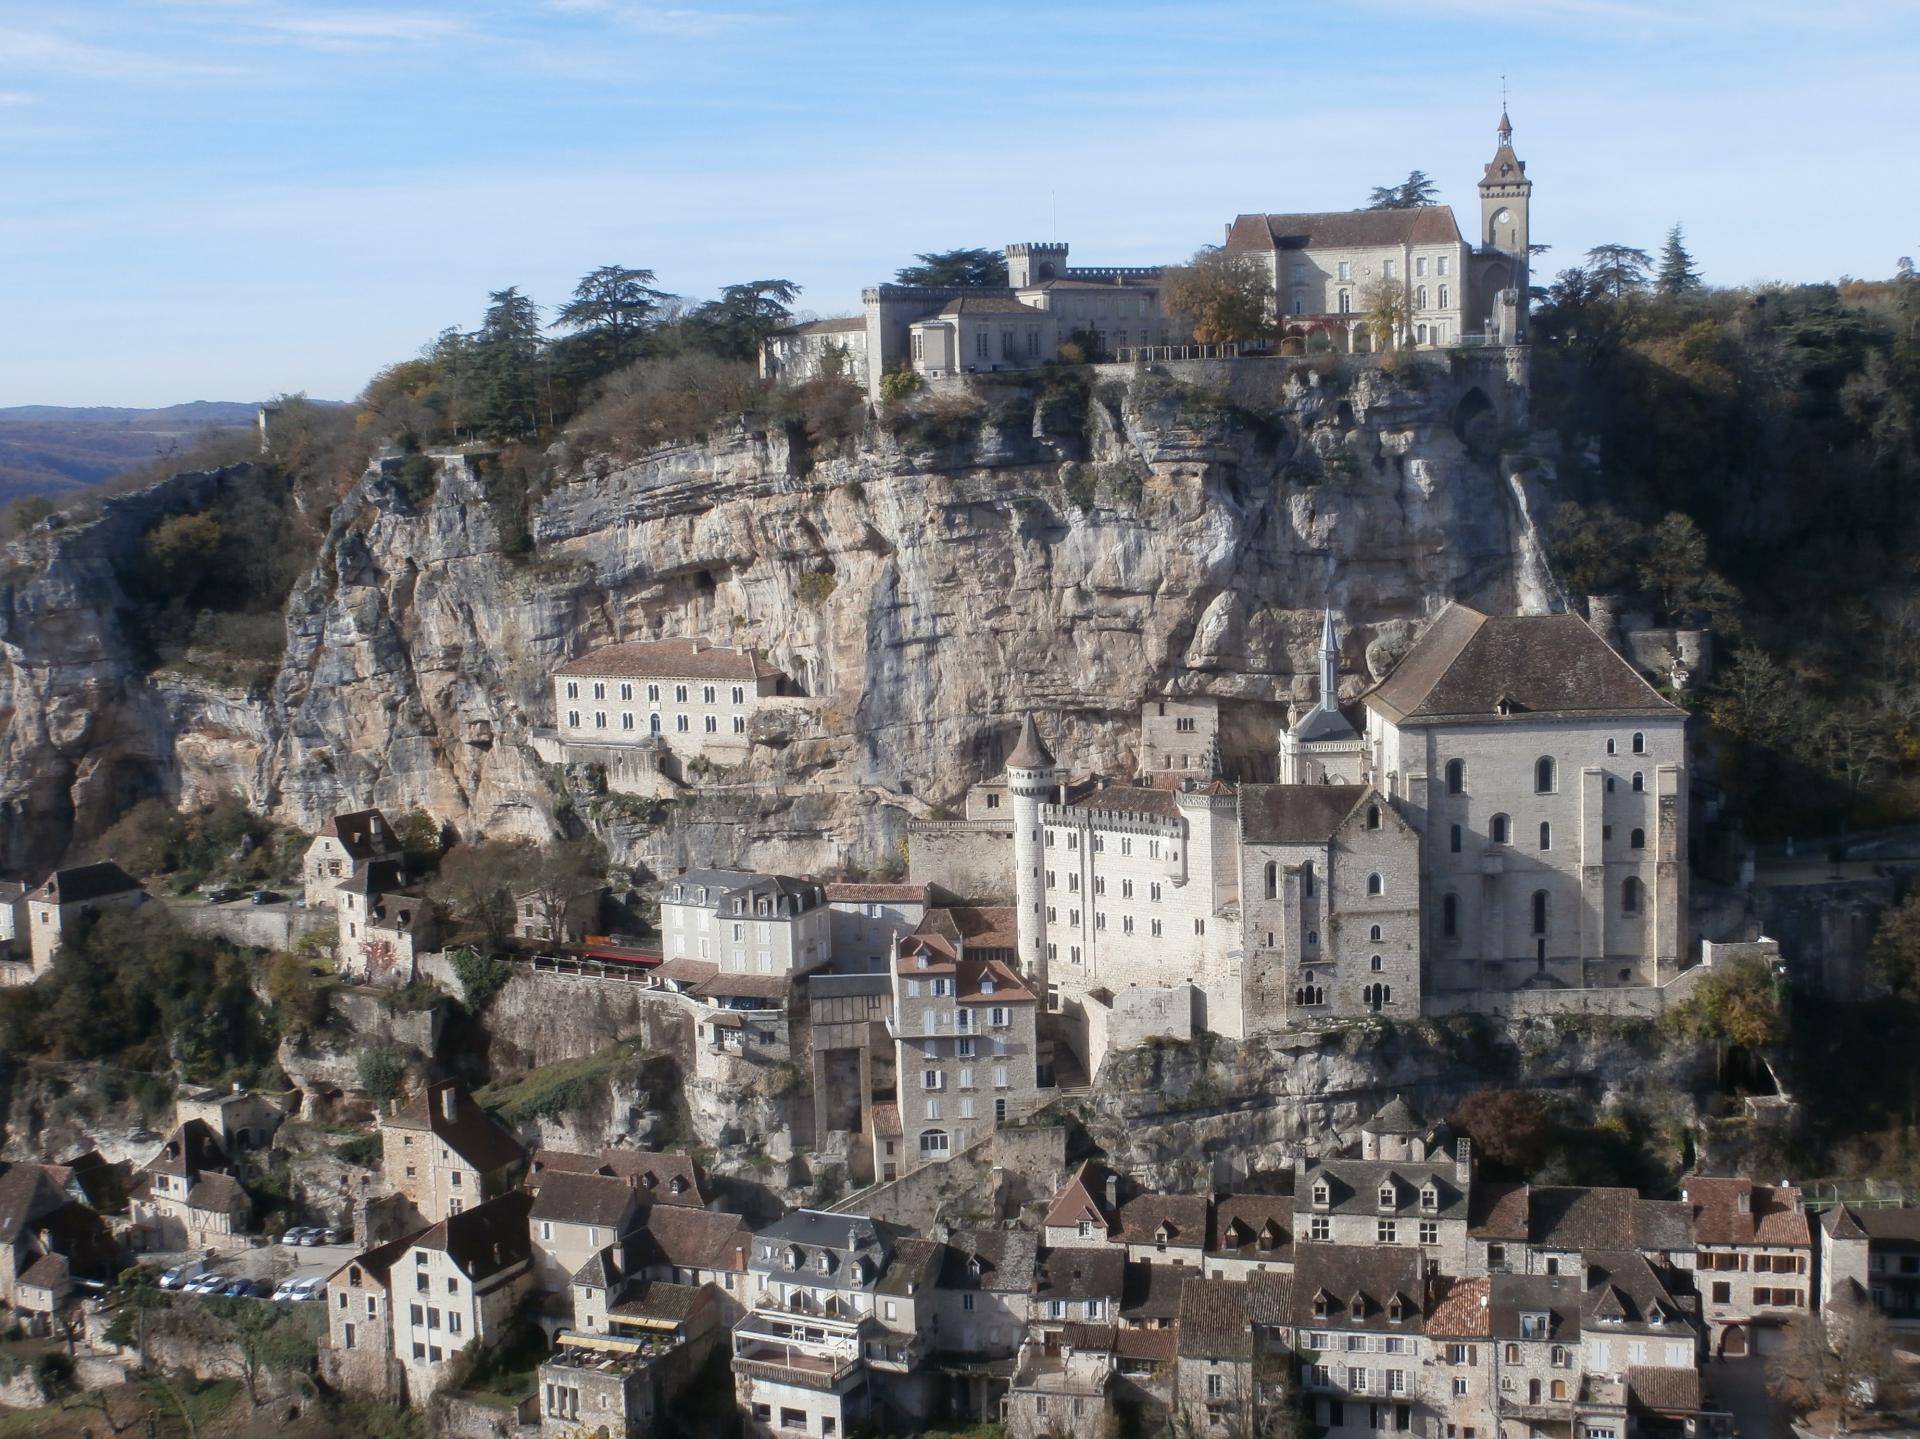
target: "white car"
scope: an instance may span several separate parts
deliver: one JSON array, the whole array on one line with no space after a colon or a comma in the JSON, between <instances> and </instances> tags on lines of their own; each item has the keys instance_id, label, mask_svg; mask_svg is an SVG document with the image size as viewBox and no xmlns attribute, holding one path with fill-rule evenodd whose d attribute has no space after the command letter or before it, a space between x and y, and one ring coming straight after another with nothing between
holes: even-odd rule
<instances>
[{"instance_id":1,"label":"white car","mask_svg":"<svg viewBox=\"0 0 1920 1439\"><path fill-rule=\"evenodd\" d=\"M185 1286L184 1292L197 1295L211 1295L220 1293L230 1281L230 1277L209 1271L194 1279Z\"/></svg>"},{"instance_id":2,"label":"white car","mask_svg":"<svg viewBox=\"0 0 1920 1439\"><path fill-rule=\"evenodd\" d=\"M282 1281L272 1294L272 1299L277 1302L289 1301L295 1298L294 1291L302 1286L306 1281L298 1277L293 1277Z\"/></svg>"},{"instance_id":3,"label":"white car","mask_svg":"<svg viewBox=\"0 0 1920 1439\"><path fill-rule=\"evenodd\" d=\"M315 1232L311 1226L294 1226L287 1229L279 1242L284 1247L300 1247L308 1243L308 1236Z\"/></svg>"},{"instance_id":4,"label":"white car","mask_svg":"<svg viewBox=\"0 0 1920 1439\"><path fill-rule=\"evenodd\" d=\"M317 1275L311 1275L294 1280L287 1286L288 1290L287 1299L293 1302L321 1301L324 1297L325 1277Z\"/></svg>"},{"instance_id":5,"label":"white car","mask_svg":"<svg viewBox=\"0 0 1920 1439\"><path fill-rule=\"evenodd\" d=\"M191 1260L177 1264L166 1270L159 1280L159 1287L164 1290L179 1290L184 1289L205 1272L205 1262L201 1260Z\"/></svg>"}]
</instances>

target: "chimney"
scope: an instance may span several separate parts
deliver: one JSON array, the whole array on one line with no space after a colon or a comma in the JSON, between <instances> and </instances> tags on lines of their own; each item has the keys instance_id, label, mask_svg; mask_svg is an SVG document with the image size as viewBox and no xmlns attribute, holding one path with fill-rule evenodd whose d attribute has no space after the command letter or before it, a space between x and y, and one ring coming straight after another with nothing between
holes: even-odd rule
<instances>
[{"instance_id":1,"label":"chimney","mask_svg":"<svg viewBox=\"0 0 1920 1439\"><path fill-rule=\"evenodd\" d=\"M1743 1185L1736 1191L1736 1211L1742 1215L1752 1215L1752 1194L1750 1185Z\"/></svg>"},{"instance_id":2,"label":"chimney","mask_svg":"<svg viewBox=\"0 0 1920 1439\"><path fill-rule=\"evenodd\" d=\"M1107 1208L1111 1211L1116 1211L1119 1207L1119 1177L1117 1173L1109 1171L1107 1175L1105 1188Z\"/></svg>"},{"instance_id":3,"label":"chimney","mask_svg":"<svg viewBox=\"0 0 1920 1439\"><path fill-rule=\"evenodd\" d=\"M376 811L369 818L369 833L375 838L381 837L382 829L382 816Z\"/></svg>"},{"instance_id":4,"label":"chimney","mask_svg":"<svg viewBox=\"0 0 1920 1439\"><path fill-rule=\"evenodd\" d=\"M456 1119L458 1104L457 1089L455 1083L449 1082L441 1088L440 1105L442 1117L450 1123Z\"/></svg>"},{"instance_id":5,"label":"chimney","mask_svg":"<svg viewBox=\"0 0 1920 1439\"><path fill-rule=\"evenodd\" d=\"M1464 1189L1470 1186L1472 1170L1472 1141L1468 1138L1460 1138L1456 1144L1456 1183Z\"/></svg>"},{"instance_id":6,"label":"chimney","mask_svg":"<svg viewBox=\"0 0 1920 1439\"><path fill-rule=\"evenodd\" d=\"M850 1254L859 1248L858 1228L850 1223L847 1233L847 1247Z\"/></svg>"}]
</instances>

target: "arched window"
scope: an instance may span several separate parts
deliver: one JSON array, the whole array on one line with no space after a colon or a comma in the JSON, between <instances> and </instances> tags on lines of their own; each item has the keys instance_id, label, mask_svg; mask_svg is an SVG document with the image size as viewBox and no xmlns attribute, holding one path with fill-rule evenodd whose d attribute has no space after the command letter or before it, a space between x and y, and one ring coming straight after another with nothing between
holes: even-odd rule
<instances>
[{"instance_id":1,"label":"arched window","mask_svg":"<svg viewBox=\"0 0 1920 1439\"><path fill-rule=\"evenodd\" d=\"M651 734L657 736L661 734L661 716L657 713L652 713L649 718L649 728Z\"/></svg>"},{"instance_id":2,"label":"arched window","mask_svg":"<svg viewBox=\"0 0 1920 1439\"><path fill-rule=\"evenodd\" d=\"M1643 850L1645 846L1645 833L1643 829L1636 828L1630 831L1629 848L1635 850Z\"/></svg>"},{"instance_id":3,"label":"arched window","mask_svg":"<svg viewBox=\"0 0 1920 1439\"><path fill-rule=\"evenodd\" d=\"M1448 893L1444 896L1442 902L1442 931L1444 937L1453 938L1458 935L1459 901L1457 894Z\"/></svg>"},{"instance_id":4,"label":"arched window","mask_svg":"<svg viewBox=\"0 0 1920 1439\"><path fill-rule=\"evenodd\" d=\"M1462 826L1458 824L1452 824L1449 831L1449 849L1451 853L1458 854L1462 852L1463 842L1463 833Z\"/></svg>"},{"instance_id":5,"label":"arched window","mask_svg":"<svg viewBox=\"0 0 1920 1439\"><path fill-rule=\"evenodd\" d=\"M1302 892L1305 897L1312 898L1315 892L1314 868L1309 860L1301 865L1302 884Z\"/></svg>"},{"instance_id":6,"label":"arched window","mask_svg":"<svg viewBox=\"0 0 1920 1439\"><path fill-rule=\"evenodd\" d=\"M1610 737L1605 742L1605 754L1612 755L1616 753L1616 741Z\"/></svg>"},{"instance_id":7,"label":"arched window","mask_svg":"<svg viewBox=\"0 0 1920 1439\"><path fill-rule=\"evenodd\" d=\"M1351 312L1351 292L1342 288L1338 293L1337 307L1339 312L1344 314Z\"/></svg>"},{"instance_id":8,"label":"arched window","mask_svg":"<svg viewBox=\"0 0 1920 1439\"><path fill-rule=\"evenodd\" d=\"M1632 774L1630 787L1632 792L1639 793L1644 792L1644 777L1643 772L1637 771Z\"/></svg>"},{"instance_id":9,"label":"arched window","mask_svg":"<svg viewBox=\"0 0 1920 1439\"><path fill-rule=\"evenodd\" d=\"M1382 972L1384 968L1384 960L1382 955L1378 954L1373 954L1370 959L1370 969L1374 972Z\"/></svg>"},{"instance_id":10,"label":"arched window","mask_svg":"<svg viewBox=\"0 0 1920 1439\"><path fill-rule=\"evenodd\" d=\"M1492 843L1502 845L1509 843L1509 818L1504 814L1496 814L1489 820L1489 838Z\"/></svg>"},{"instance_id":11,"label":"arched window","mask_svg":"<svg viewBox=\"0 0 1920 1439\"><path fill-rule=\"evenodd\" d=\"M1641 882L1637 877L1629 875L1623 879L1621 893L1621 908L1624 913L1633 914L1640 912L1642 887Z\"/></svg>"},{"instance_id":12,"label":"arched window","mask_svg":"<svg viewBox=\"0 0 1920 1439\"><path fill-rule=\"evenodd\" d=\"M1450 287L1442 284L1438 289L1438 306L1443 309L1450 308Z\"/></svg>"},{"instance_id":13,"label":"arched window","mask_svg":"<svg viewBox=\"0 0 1920 1439\"><path fill-rule=\"evenodd\" d=\"M1318 945L1319 936L1317 930L1310 930L1306 932L1305 940L1306 946L1310 948Z\"/></svg>"},{"instance_id":14,"label":"arched window","mask_svg":"<svg viewBox=\"0 0 1920 1439\"><path fill-rule=\"evenodd\" d=\"M1546 890L1537 890L1533 892L1531 906L1532 934L1543 935L1547 932L1549 895Z\"/></svg>"},{"instance_id":15,"label":"arched window","mask_svg":"<svg viewBox=\"0 0 1920 1439\"><path fill-rule=\"evenodd\" d=\"M1416 288L1416 308L1423 310L1428 309L1428 288L1422 284Z\"/></svg>"},{"instance_id":16,"label":"arched window","mask_svg":"<svg viewBox=\"0 0 1920 1439\"><path fill-rule=\"evenodd\" d=\"M920 1136L919 1145L922 1154L943 1154L949 1151L949 1137L944 1131L935 1129L923 1131Z\"/></svg>"},{"instance_id":17,"label":"arched window","mask_svg":"<svg viewBox=\"0 0 1920 1439\"><path fill-rule=\"evenodd\" d=\"M1635 732L1631 739L1631 748L1633 753L1642 754L1646 752L1644 732Z\"/></svg>"},{"instance_id":18,"label":"arched window","mask_svg":"<svg viewBox=\"0 0 1920 1439\"><path fill-rule=\"evenodd\" d=\"M1445 784L1447 793L1456 795L1465 793L1465 766L1463 760L1455 759L1447 762L1445 769Z\"/></svg>"},{"instance_id":19,"label":"arched window","mask_svg":"<svg viewBox=\"0 0 1920 1439\"><path fill-rule=\"evenodd\" d=\"M1379 806L1375 804L1369 804L1366 815L1366 828L1370 830L1378 830L1381 826L1381 816Z\"/></svg>"},{"instance_id":20,"label":"arched window","mask_svg":"<svg viewBox=\"0 0 1920 1439\"><path fill-rule=\"evenodd\" d=\"M1370 926L1370 941L1377 942L1382 939L1382 927L1377 924Z\"/></svg>"},{"instance_id":21,"label":"arched window","mask_svg":"<svg viewBox=\"0 0 1920 1439\"><path fill-rule=\"evenodd\" d=\"M1546 851L1551 849L1551 826L1549 822L1542 821L1539 826L1539 850Z\"/></svg>"},{"instance_id":22,"label":"arched window","mask_svg":"<svg viewBox=\"0 0 1920 1439\"><path fill-rule=\"evenodd\" d=\"M1383 876L1377 872L1368 874L1367 883L1367 892L1369 896L1381 896L1384 891L1384 883Z\"/></svg>"},{"instance_id":23,"label":"arched window","mask_svg":"<svg viewBox=\"0 0 1920 1439\"><path fill-rule=\"evenodd\" d=\"M1278 894L1278 879L1279 867L1277 862L1268 862L1265 867L1265 898L1274 899Z\"/></svg>"},{"instance_id":24,"label":"arched window","mask_svg":"<svg viewBox=\"0 0 1920 1439\"><path fill-rule=\"evenodd\" d=\"M1555 788L1555 763L1551 757L1543 756L1536 761L1535 770L1535 788L1537 793L1552 793Z\"/></svg>"}]
</instances>

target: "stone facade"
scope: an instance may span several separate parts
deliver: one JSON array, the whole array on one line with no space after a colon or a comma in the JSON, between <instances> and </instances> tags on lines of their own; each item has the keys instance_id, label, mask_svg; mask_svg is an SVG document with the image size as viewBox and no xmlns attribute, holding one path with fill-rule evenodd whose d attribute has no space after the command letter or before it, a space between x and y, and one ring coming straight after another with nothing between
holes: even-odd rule
<instances>
[{"instance_id":1,"label":"stone facade","mask_svg":"<svg viewBox=\"0 0 1920 1439\"><path fill-rule=\"evenodd\" d=\"M786 976L803 973L826 962L831 953L832 919L824 887L807 881L726 870L691 869L672 879L660 893L662 947L667 960L684 959L714 963L721 972L740 975Z\"/></svg>"},{"instance_id":2,"label":"stone facade","mask_svg":"<svg viewBox=\"0 0 1920 1439\"><path fill-rule=\"evenodd\" d=\"M763 700L778 694L782 675L753 650L714 646L701 639L626 642L594 650L560 666L552 680L558 740L564 745L660 745L682 763L698 760L731 765L744 760L750 748L750 725Z\"/></svg>"}]
</instances>

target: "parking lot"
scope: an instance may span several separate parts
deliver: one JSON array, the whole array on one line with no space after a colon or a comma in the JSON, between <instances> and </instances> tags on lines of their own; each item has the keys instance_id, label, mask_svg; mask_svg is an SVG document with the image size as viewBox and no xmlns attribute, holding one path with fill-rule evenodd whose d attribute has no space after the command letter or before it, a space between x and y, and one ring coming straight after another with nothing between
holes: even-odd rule
<instances>
[{"instance_id":1,"label":"parking lot","mask_svg":"<svg viewBox=\"0 0 1920 1439\"><path fill-rule=\"evenodd\" d=\"M289 1279L310 1277L323 1281L357 1252L353 1244L344 1244L291 1247L273 1243L219 1255L207 1263L208 1270L230 1279L246 1278L265 1284L270 1291ZM190 1254L149 1255L150 1262L160 1263L163 1270L203 1256Z\"/></svg>"}]
</instances>

